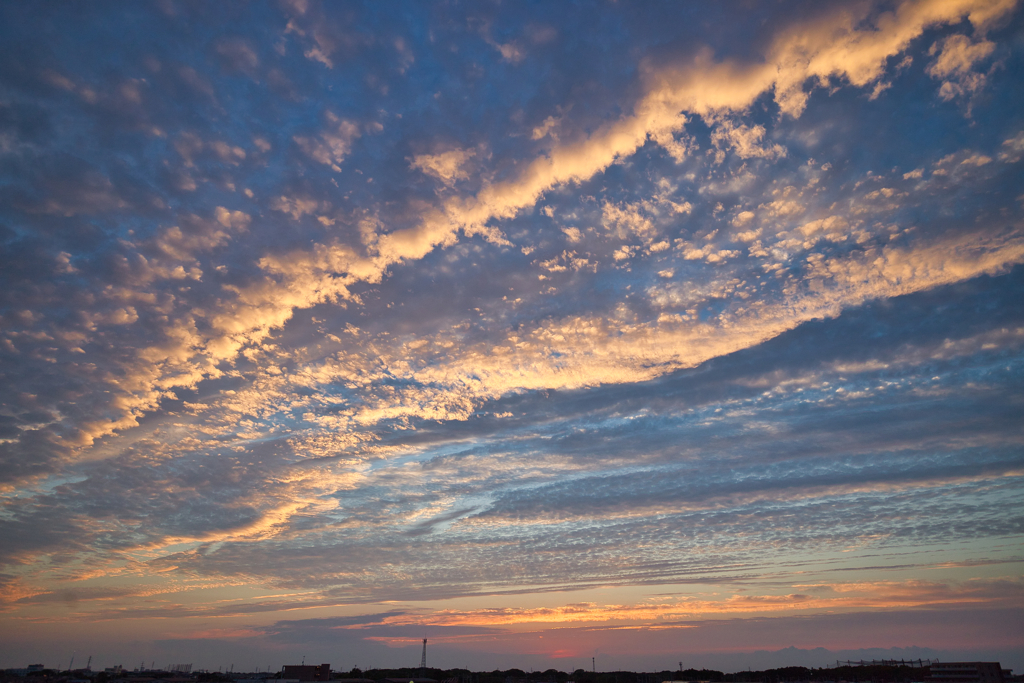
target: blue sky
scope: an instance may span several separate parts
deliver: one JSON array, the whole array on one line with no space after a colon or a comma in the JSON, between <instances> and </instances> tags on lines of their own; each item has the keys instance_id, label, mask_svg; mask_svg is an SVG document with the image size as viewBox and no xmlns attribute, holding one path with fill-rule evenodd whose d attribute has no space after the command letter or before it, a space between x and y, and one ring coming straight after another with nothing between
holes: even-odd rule
<instances>
[{"instance_id":1,"label":"blue sky","mask_svg":"<svg viewBox=\"0 0 1024 683\"><path fill-rule=\"evenodd\" d=\"M781 664L825 664L841 655L991 658L1022 669L1024 238L1023 16L1016 0L667 3L166 3L12 4L0 8L0 579L0 665L59 664L67 649L94 653L98 665L193 662L198 667L275 667L307 657L339 667L417 664L420 638L430 637L433 665L576 669L597 656L603 668L672 669L680 659L725 670Z\"/></svg>"}]
</instances>

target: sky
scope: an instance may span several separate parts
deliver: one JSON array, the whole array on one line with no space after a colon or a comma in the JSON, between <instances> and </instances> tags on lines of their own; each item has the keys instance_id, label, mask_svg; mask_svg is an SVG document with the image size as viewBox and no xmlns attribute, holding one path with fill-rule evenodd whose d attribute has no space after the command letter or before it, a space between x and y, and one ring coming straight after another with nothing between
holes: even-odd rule
<instances>
[{"instance_id":1,"label":"sky","mask_svg":"<svg viewBox=\"0 0 1024 683\"><path fill-rule=\"evenodd\" d=\"M428 664L436 667L631 670L710 666L724 671L886 657L991 660L1024 670L1024 7L1015 0L636 2L164 2L0 3L0 667L120 664L273 670L305 660L337 668L418 666L422 638L429 638Z\"/></svg>"}]
</instances>

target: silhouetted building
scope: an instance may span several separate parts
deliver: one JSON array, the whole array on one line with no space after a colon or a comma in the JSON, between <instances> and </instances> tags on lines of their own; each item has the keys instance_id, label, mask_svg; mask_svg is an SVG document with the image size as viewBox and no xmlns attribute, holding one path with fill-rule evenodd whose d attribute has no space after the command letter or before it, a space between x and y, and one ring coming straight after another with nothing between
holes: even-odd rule
<instances>
[{"instance_id":1,"label":"silhouetted building","mask_svg":"<svg viewBox=\"0 0 1024 683\"><path fill-rule=\"evenodd\" d=\"M330 680L330 664L326 663L318 666L310 665L284 665L281 678L297 680L301 682L326 682Z\"/></svg>"},{"instance_id":2,"label":"silhouetted building","mask_svg":"<svg viewBox=\"0 0 1024 683\"><path fill-rule=\"evenodd\" d=\"M930 675L926 680L932 683L1004 683L1004 674L999 662L947 662L945 663L933 663L930 667Z\"/></svg>"}]
</instances>

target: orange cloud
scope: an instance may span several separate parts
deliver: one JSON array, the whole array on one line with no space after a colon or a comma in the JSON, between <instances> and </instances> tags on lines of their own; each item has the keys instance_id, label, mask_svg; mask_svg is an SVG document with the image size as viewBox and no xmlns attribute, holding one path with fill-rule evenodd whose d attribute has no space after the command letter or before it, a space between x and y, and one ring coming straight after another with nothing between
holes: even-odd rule
<instances>
[{"instance_id":1,"label":"orange cloud","mask_svg":"<svg viewBox=\"0 0 1024 683\"><path fill-rule=\"evenodd\" d=\"M522 608L508 607L467 610L440 610L424 614L405 614L386 617L373 625L487 626L512 626L530 624L562 624L642 622L650 627L677 627L670 622L701 617L733 615L756 615L818 611L882 610L960 605L991 606L1024 605L1024 580L1018 576L999 579L980 579L957 584L911 580L901 582L889 581L793 585L801 592L754 595L736 594L720 599L689 598L670 603L618 605L601 605L591 602L569 604L553 607ZM364 626L344 627L358 630Z\"/></svg>"}]
</instances>

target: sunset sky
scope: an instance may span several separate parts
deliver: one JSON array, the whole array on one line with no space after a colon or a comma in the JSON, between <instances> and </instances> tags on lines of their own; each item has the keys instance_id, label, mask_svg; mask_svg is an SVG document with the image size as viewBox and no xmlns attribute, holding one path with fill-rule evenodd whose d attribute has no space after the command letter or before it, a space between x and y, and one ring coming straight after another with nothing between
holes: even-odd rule
<instances>
[{"instance_id":1,"label":"sunset sky","mask_svg":"<svg viewBox=\"0 0 1024 683\"><path fill-rule=\"evenodd\" d=\"M85 665L262 668L329 661L333 668L417 666L425 636L432 667L543 669L653 670L706 665L723 671L881 656L995 660L1024 670L1024 6L1015 0L640 2L210 2L2 2L0 19L0 667Z\"/></svg>"}]
</instances>

